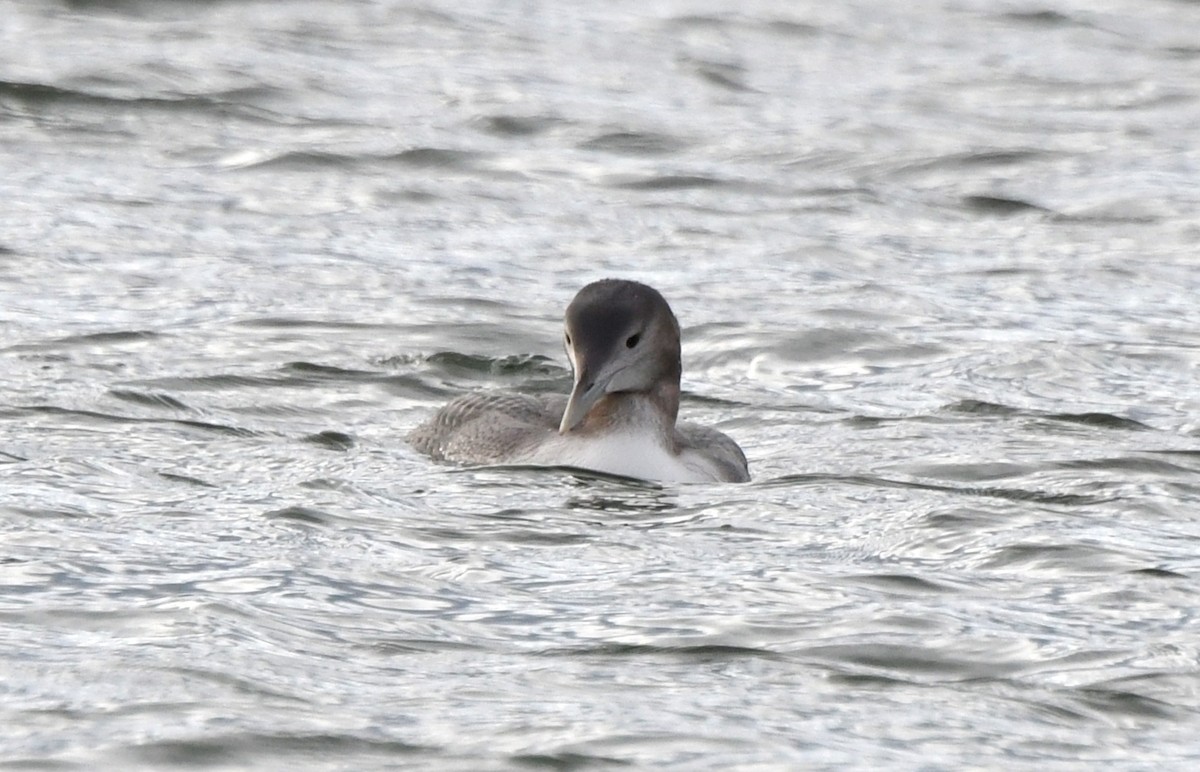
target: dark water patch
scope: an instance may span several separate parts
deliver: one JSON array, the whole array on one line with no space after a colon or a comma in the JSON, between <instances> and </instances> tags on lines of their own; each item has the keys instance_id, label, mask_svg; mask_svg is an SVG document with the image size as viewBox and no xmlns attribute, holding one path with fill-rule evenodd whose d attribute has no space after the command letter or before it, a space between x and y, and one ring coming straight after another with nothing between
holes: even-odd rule
<instances>
[{"instance_id":1,"label":"dark water patch","mask_svg":"<svg viewBox=\"0 0 1200 772\"><path fill-rule=\"evenodd\" d=\"M812 24L789 19L771 19L759 20L750 15L735 15L686 14L666 19L665 25L669 28L704 30L742 30L746 29L761 30L783 37L796 38L805 38L827 34L828 30Z\"/></svg>"},{"instance_id":2,"label":"dark water patch","mask_svg":"<svg viewBox=\"0 0 1200 772\"><path fill-rule=\"evenodd\" d=\"M240 437L248 437L259 436L259 432L239 427L196 420L184 419L167 419L126 416L87 410L66 408L50 405L33 405L14 409L13 413L66 416L84 419L90 422L101 424L129 424L176 425L221 434Z\"/></svg>"},{"instance_id":3,"label":"dark water patch","mask_svg":"<svg viewBox=\"0 0 1200 772\"><path fill-rule=\"evenodd\" d=\"M108 393L113 398L130 403L153 408L163 408L178 411L189 411L190 409L185 403L167 394L159 392L142 392L117 389L110 389Z\"/></svg>"},{"instance_id":4,"label":"dark water patch","mask_svg":"<svg viewBox=\"0 0 1200 772\"><path fill-rule=\"evenodd\" d=\"M1151 430L1149 426L1135 420L1102 412L1087 412L1083 413L1039 413L1040 416L1048 420L1107 429L1117 429L1129 431L1142 431Z\"/></svg>"},{"instance_id":5,"label":"dark water patch","mask_svg":"<svg viewBox=\"0 0 1200 772\"><path fill-rule=\"evenodd\" d=\"M966 276L975 275L992 278L1035 277L1040 277L1045 275L1044 271L1021 266L1002 266L1000 267L990 267L975 271L966 270L961 273Z\"/></svg>"},{"instance_id":6,"label":"dark water patch","mask_svg":"<svg viewBox=\"0 0 1200 772\"><path fill-rule=\"evenodd\" d=\"M541 134L553 128L561 123L561 119L544 116L493 115L480 118L477 123L481 130L494 136L517 138L533 137Z\"/></svg>"},{"instance_id":7,"label":"dark water patch","mask_svg":"<svg viewBox=\"0 0 1200 772\"><path fill-rule=\"evenodd\" d=\"M186 475L166 472L158 472L158 475L162 478L170 481L184 483L193 486L214 489L220 487L200 479Z\"/></svg>"},{"instance_id":8,"label":"dark water patch","mask_svg":"<svg viewBox=\"0 0 1200 772\"><path fill-rule=\"evenodd\" d=\"M602 767L626 767L633 766L635 762L604 756L571 752L561 752L550 754L518 754L509 757L509 761L521 768L541 770L553 770L557 772L574 772L574 770L591 769Z\"/></svg>"},{"instance_id":9,"label":"dark water patch","mask_svg":"<svg viewBox=\"0 0 1200 772\"><path fill-rule=\"evenodd\" d=\"M979 400L969 399L956 402L942 408L942 412L979 416L1026 416L1050 421L1082 425L1107 429L1117 429L1131 431L1145 431L1153 428L1133 419L1096 411L1079 413L1061 412L1053 412L1013 407Z\"/></svg>"},{"instance_id":10,"label":"dark water patch","mask_svg":"<svg viewBox=\"0 0 1200 772\"><path fill-rule=\"evenodd\" d=\"M304 442L329 450L340 451L345 451L350 449L356 444L354 438L349 435L335 431L328 430L308 435L303 438Z\"/></svg>"},{"instance_id":11,"label":"dark water patch","mask_svg":"<svg viewBox=\"0 0 1200 772\"><path fill-rule=\"evenodd\" d=\"M265 86L206 94L170 94L158 96L126 96L102 93L91 90L39 83L0 81L0 99L24 106L27 111L37 112L47 108L79 107L93 112L121 110L152 111L174 113L193 113L205 116L234 116L251 119L266 120L275 123L295 123L295 120L246 103L250 99L265 99L283 94ZM125 87L122 83L103 84L111 89Z\"/></svg>"},{"instance_id":12,"label":"dark water patch","mask_svg":"<svg viewBox=\"0 0 1200 772\"><path fill-rule=\"evenodd\" d=\"M34 757L24 758L17 757L0 760L0 770L5 769L19 770L23 772L64 772L74 770L85 772L90 772L95 769L94 765L84 762L75 762Z\"/></svg>"},{"instance_id":13,"label":"dark water patch","mask_svg":"<svg viewBox=\"0 0 1200 772\"><path fill-rule=\"evenodd\" d=\"M929 172L958 172L983 168L1003 168L1020 165L1027 165L1040 160L1063 157L1063 153L1031 148L1013 148L983 150L949 153L903 161L886 166L877 167L886 178L901 178L924 175Z\"/></svg>"},{"instance_id":14,"label":"dark water patch","mask_svg":"<svg viewBox=\"0 0 1200 772\"><path fill-rule=\"evenodd\" d=\"M327 526L339 519L324 511L310 507L296 505L266 512L262 515L269 520L282 520L300 523L308 525Z\"/></svg>"},{"instance_id":15,"label":"dark water patch","mask_svg":"<svg viewBox=\"0 0 1200 772\"><path fill-rule=\"evenodd\" d=\"M1122 689L1111 689L1100 686L1092 686L1073 690L1072 697L1088 709L1111 717L1126 718L1138 718L1167 719L1176 716L1178 712L1175 707L1158 699Z\"/></svg>"},{"instance_id":16,"label":"dark water patch","mask_svg":"<svg viewBox=\"0 0 1200 772\"><path fill-rule=\"evenodd\" d=\"M866 586L881 590L890 594L923 596L933 594L944 594L956 592L954 588L915 576L904 574L863 574L846 577L844 579L858 585Z\"/></svg>"},{"instance_id":17,"label":"dark water patch","mask_svg":"<svg viewBox=\"0 0 1200 772\"><path fill-rule=\"evenodd\" d=\"M284 385L278 378L268 378L260 376L246 376L219 375L215 376L196 376L161 378L153 378L148 381L139 382L140 385L172 389L182 391L216 391L246 389Z\"/></svg>"},{"instance_id":18,"label":"dark water patch","mask_svg":"<svg viewBox=\"0 0 1200 772\"><path fill-rule=\"evenodd\" d=\"M400 327L393 325L385 325L342 320L318 319L307 319L296 317L260 317L256 318L239 320L232 323L235 327L277 329L329 330L333 331L348 330L377 330L381 332L392 333L399 331Z\"/></svg>"},{"instance_id":19,"label":"dark water patch","mask_svg":"<svg viewBox=\"0 0 1200 772\"><path fill-rule=\"evenodd\" d=\"M513 509L496 512L481 517L480 521L465 529L442 527L418 528L419 532L438 540L455 541L476 541L485 533L487 539L508 543L553 546L573 545L587 542L592 536L588 533L566 530L571 525L564 525L557 511L553 515L557 521L553 526L546 525L530 511Z\"/></svg>"},{"instance_id":20,"label":"dark water patch","mask_svg":"<svg viewBox=\"0 0 1200 772\"><path fill-rule=\"evenodd\" d=\"M383 390L389 394L406 398L423 401L433 398L445 398L459 394L459 390L432 384L418 374L405 374L403 375L390 375L380 378L378 383Z\"/></svg>"},{"instance_id":21,"label":"dark water patch","mask_svg":"<svg viewBox=\"0 0 1200 772\"><path fill-rule=\"evenodd\" d=\"M131 101L59 86L30 82L0 81L0 98L16 101L24 104L41 106L67 103L91 106L110 104L122 104Z\"/></svg>"},{"instance_id":22,"label":"dark water patch","mask_svg":"<svg viewBox=\"0 0 1200 772\"><path fill-rule=\"evenodd\" d=\"M355 647L388 656L392 655L403 656L414 654L452 652L477 652L490 651L491 648L468 642L451 640L444 639L395 639L364 644L357 644Z\"/></svg>"},{"instance_id":23,"label":"dark water patch","mask_svg":"<svg viewBox=\"0 0 1200 772\"><path fill-rule=\"evenodd\" d=\"M961 198L961 206L965 209L980 215L1000 217L1005 217L1033 213L1042 214L1053 213L1049 209L1025 200L1005 197L986 195L968 195Z\"/></svg>"},{"instance_id":24,"label":"dark water patch","mask_svg":"<svg viewBox=\"0 0 1200 772\"><path fill-rule=\"evenodd\" d=\"M284 152L265 159L236 165L241 169L317 172L340 169L350 170L363 163L364 159L360 156L338 153L306 150Z\"/></svg>"},{"instance_id":25,"label":"dark water patch","mask_svg":"<svg viewBox=\"0 0 1200 772\"><path fill-rule=\"evenodd\" d=\"M1020 414L1020 409L996 403L971 399L967 399L954 403L943 408L944 412L958 413L969 415L998 416L1010 416Z\"/></svg>"},{"instance_id":26,"label":"dark water patch","mask_svg":"<svg viewBox=\"0 0 1200 772\"><path fill-rule=\"evenodd\" d=\"M1058 723L1064 722L1072 724L1079 723L1088 723L1094 720L1094 715L1083 711L1076 707L1070 707L1059 702L1049 701L1038 696L1022 695L1022 702L1038 714ZM1066 749L1074 759L1079 749L1075 746L1067 745ZM1039 754L1038 758L1045 758ZM1042 745L1040 742L1034 745Z\"/></svg>"},{"instance_id":27,"label":"dark water patch","mask_svg":"<svg viewBox=\"0 0 1200 772\"><path fill-rule=\"evenodd\" d=\"M882 674L842 673L834 672L826 678L832 683L838 683L853 687L890 688L911 685L911 681Z\"/></svg>"},{"instance_id":28,"label":"dark water patch","mask_svg":"<svg viewBox=\"0 0 1200 772\"><path fill-rule=\"evenodd\" d=\"M550 358L540 355L508 355L494 359L489 370L496 375L523 375L527 374L548 375L559 375L565 372L563 367Z\"/></svg>"},{"instance_id":29,"label":"dark water patch","mask_svg":"<svg viewBox=\"0 0 1200 772\"><path fill-rule=\"evenodd\" d=\"M390 740L369 739L345 735L311 733L275 734L252 732L224 735L209 732L205 737L189 740L170 740L151 742L128 747L121 754L132 762L170 767L209 767L223 765L248 765L259 762L275 765L290 758L305 763L322 760L331 763L339 763L349 756L361 763L373 755L383 759L425 755L439 749Z\"/></svg>"},{"instance_id":30,"label":"dark water patch","mask_svg":"<svg viewBox=\"0 0 1200 772\"><path fill-rule=\"evenodd\" d=\"M1011 149L1007 150L999 150L979 151L963 153L953 156L953 161L949 165L964 167L1004 167L1026 163L1048 157L1052 154L1042 150L1028 149Z\"/></svg>"},{"instance_id":31,"label":"dark water patch","mask_svg":"<svg viewBox=\"0 0 1200 772\"><path fill-rule=\"evenodd\" d=\"M286 388L307 387L319 379L308 374L289 377L248 376L242 375L220 374L218 375L158 378L135 382L140 386L178 391L235 391L244 389L267 388ZM365 377L357 380L370 380Z\"/></svg>"},{"instance_id":32,"label":"dark water patch","mask_svg":"<svg viewBox=\"0 0 1200 772\"><path fill-rule=\"evenodd\" d=\"M240 427L195 420L181 420L170 421L170 423L203 431L234 437L254 437L261 436L260 432Z\"/></svg>"},{"instance_id":33,"label":"dark water patch","mask_svg":"<svg viewBox=\"0 0 1200 772\"><path fill-rule=\"evenodd\" d=\"M160 419L149 419L78 409L73 409L50 405L34 405L13 409L13 414L24 414L66 416L86 419L88 422L101 423L131 424L136 423L157 423Z\"/></svg>"},{"instance_id":34,"label":"dark water patch","mask_svg":"<svg viewBox=\"0 0 1200 772\"><path fill-rule=\"evenodd\" d=\"M454 352L439 352L426 357L425 362L444 375L456 377L471 377L483 374L490 375L516 376L525 375L549 375L560 376L566 372L563 368L547 357L540 355L511 355L500 357L492 357Z\"/></svg>"},{"instance_id":35,"label":"dark water patch","mask_svg":"<svg viewBox=\"0 0 1200 772\"><path fill-rule=\"evenodd\" d=\"M31 518L53 520L57 519L70 520L79 520L89 517L90 513L82 508L61 506L51 507L37 507L5 506L0 507L0 511Z\"/></svg>"},{"instance_id":36,"label":"dark water patch","mask_svg":"<svg viewBox=\"0 0 1200 772\"><path fill-rule=\"evenodd\" d=\"M391 190L378 190L374 195L375 200L381 204L428 204L446 200L445 197L424 189L411 187Z\"/></svg>"},{"instance_id":37,"label":"dark water patch","mask_svg":"<svg viewBox=\"0 0 1200 772\"><path fill-rule=\"evenodd\" d=\"M460 542L468 542L477 543L478 539L478 534L474 532L460 529L437 527L417 529L419 533L435 540L439 543L449 544ZM424 491L415 491L416 494L424 493Z\"/></svg>"},{"instance_id":38,"label":"dark water patch","mask_svg":"<svg viewBox=\"0 0 1200 772\"><path fill-rule=\"evenodd\" d=\"M473 169L477 161L484 157L482 153L452 149L422 147L408 150L382 157L378 160L423 169L442 169L469 170Z\"/></svg>"},{"instance_id":39,"label":"dark water patch","mask_svg":"<svg viewBox=\"0 0 1200 772\"><path fill-rule=\"evenodd\" d=\"M1048 544L1020 543L1008 545L995 550L991 556L981 562L982 567L989 569L1066 571L1073 574L1082 573L1109 573L1128 570L1120 565L1129 559L1116 551L1078 542L1065 544Z\"/></svg>"},{"instance_id":40,"label":"dark water patch","mask_svg":"<svg viewBox=\"0 0 1200 772\"><path fill-rule=\"evenodd\" d=\"M1080 494L1050 493L1044 491L1009 488L981 487L958 487L918 481L901 480L870 475L834 475L815 473L796 473L751 483L752 487L790 487L797 484L818 485L832 484L882 488L897 488L939 492L976 497L983 497L1014 501L1073 507L1099 505L1113 500L1113 498Z\"/></svg>"},{"instance_id":41,"label":"dark water patch","mask_svg":"<svg viewBox=\"0 0 1200 772\"><path fill-rule=\"evenodd\" d=\"M994 513L970 507L959 507L944 511L929 512L923 519L930 527L961 532L965 532L973 530L984 524L1004 520L1003 516L999 517Z\"/></svg>"},{"instance_id":42,"label":"dark water patch","mask_svg":"<svg viewBox=\"0 0 1200 772\"><path fill-rule=\"evenodd\" d=\"M1157 211L1151 202L1139 201L1108 202L1093 206L1076 209L1066 212L1057 212L1050 218L1053 222L1107 226L1130 224L1148 225L1175 218L1168 207L1160 207Z\"/></svg>"},{"instance_id":43,"label":"dark water patch","mask_svg":"<svg viewBox=\"0 0 1200 772\"><path fill-rule=\"evenodd\" d=\"M745 72L744 68L735 64L710 61L694 60L689 62L694 73L701 81L725 91L736 93L757 93L757 90L746 84L744 80Z\"/></svg>"},{"instance_id":44,"label":"dark water patch","mask_svg":"<svg viewBox=\"0 0 1200 772\"><path fill-rule=\"evenodd\" d=\"M112 331L68 336L35 343L19 344L8 347L6 351L44 351L48 349L117 345L127 343L145 342L164 337L158 333L146 330L127 330L125 331Z\"/></svg>"},{"instance_id":45,"label":"dark water patch","mask_svg":"<svg viewBox=\"0 0 1200 772\"><path fill-rule=\"evenodd\" d=\"M563 467L560 471L573 475L570 481L579 486L587 486L592 482L615 482L625 489L619 497L609 496L601 492L572 496L564 502L564 507L570 510L592 512L602 512L609 516L617 515L626 520L634 519L638 520L651 519L657 522L663 514L676 512L679 507L674 499L663 493L664 489L661 485L640 479L604 475L600 473L594 478L587 475L585 470ZM639 490L643 495L630 495Z\"/></svg>"},{"instance_id":46,"label":"dark water patch","mask_svg":"<svg viewBox=\"0 0 1200 772\"><path fill-rule=\"evenodd\" d=\"M1069 16L1057 11L1049 10L1038 10L1036 11L1014 11L997 14L996 18L1025 25L1049 28L1076 25L1078 22Z\"/></svg>"},{"instance_id":47,"label":"dark water patch","mask_svg":"<svg viewBox=\"0 0 1200 772\"><path fill-rule=\"evenodd\" d=\"M1137 456L1124 456L1093 459L1074 459L1057 462L1053 466L1063 469L1108 470L1194 477L1200 470L1190 467L1186 467L1156 459Z\"/></svg>"},{"instance_id":48,"label":"dark water patch","mask_svg":"<svg viewBox=\"0 0 1200 772\"><path fill-rule=\"evenodd\" d=\"M345 480L329 478L315 478L299 483L299 487L310 490L336 491L352 493L358 490L355 486Z\"/></svg>"},{"instance_id":49,"label":"dark water patch","mask_svg":"<svg viewBox=\"0 0 1200 772\"><path fill-rule=\"evenodd\" d=\"M493 538L499 542L520 545L563 546L572 546L590 543L595 536L589 533L569 533L558 530L554 531L523 529L507 529L499 533L494 534Z\"/></svg>"},{"instance_id":50,"label":"dark water patch","mask_svg":"<svg viewBox=\"0 0 1200 772\"><path fill-rule=\"evenodd\" d=\"M812 646L798 650L795 654L808 658L813 658L842 667L846 665L894 674L899 679L906 675L915 677L957 680L992 679L1010 674L1020 669L1021 665L993 660L989 661L973 660L955 656L943 650L901 644L876 643L872 644L841 644Z\"/></svg>"},{"instance_id":51,"label":"dark water patch","mask_svg":"<svg viewBox=\"0 0 1200 772\"><path fill-rule=\"evenodd\" d=\"M23 353L18 355L18 358L25 361L30 361L50 363L68 363L72 361L68 355L61 353L39 352L37 353ZM40 348L40 344L18 344L8 349L4 349L4 351L22 350L29 351L36 351Z\"/></svg>"},{"instance_id":52,"label":"dark water patch","mask_svg":"<svg viewBox=\"0 0 1200 772\"><path fill-rule=\"evenodd\" d=\"M817 37L828 34L828 30L816 25L787 19L777 19L769 21L762 28L779 36L791 38L806 38Z\"/></svg>"},{"instance_id":53,"label":"dark water patch","mask_svg":"<svg viewBox=\"0 0 1200 772\"><path fill-rule=\"evenodd\" d=\"M622 189L640 191L668 191L675 190L708 189L731 186L729 181L706 175L659 175L643 179L614 183L611 187Z\"/></svg>"},{"instance_id":54,"label":"dark water patch","mask_svg":"<svg viewBox=\"0 0 1200 772\"><path fill-rule=\"evenodd\" d=\"M194 17L196 13L187 13L195 4L187 2L156 0L63 0L63 4L69 9L79 12L103 12L140 17L157 17L168 16L172 18L180 18L178 12L183 11L186 17ZM203 6L222 4L218 2L201 4Z\"/></svg>"},{"instance_id":55,"label":"dark water patch","mask_svg":"<svg viewBox=\"0 0 1200 772\"><path fill-rule=\"evenodd\" d=\"M289 91L261 84L256 85L238 87L220 91L212 92L208 96L221 102L238 103L247 103L290 96Z\"/></svg>"},{"instance_id":56,"label":"dark water patch","mask_svg":"<svg viewBox=\"0 0 1200 772\"><path fill-rule=\"evenodd\" d=\"M485 155L475 152L440 148L420 147L394 153L380 154L366 153L354 154L329 151L309 150L286 151L264 159L238 165L238 169L268 169L305 172L324 172L332 170L353 171L375 171L384 166L401 166L416 169L452 171L474 171L478 161Z\"/></svg>"},{"instance_id":57,"label":"dark water patch","mask_svg":"<svg viewBox=\"0 0 1200 772\"><path fill-rule=\"evenodd\" d=\"M1152 568L1145 568L1135 569L1125 572L1132 575L1164 579L1186 579L1191 578L1186 575L1167 569L1154 567Z\"/></svg>"},{"instance_id":58,"label":"dark water patch","mask_svg":"<svg viewBox=\"0 0 1200 772\"><path fill-rule=\"evenodd\" d=\"M872 429L889 424L898 423L904 421L913 421L914 417L910 416L904 417L870 416L860 415L854 415L838 420L845 425L850 427L864 429Z\"/></svg>"},{"instance_id":59,"label":"dark water patch","mask_svg":"<svg viewBox=\"0 0 1200 772\"><path fill-rule=\"evenodd\" d=\"M1160 108L1187 107L1195 103L1199 97L1191 90L1164 90L1139 98L1131 98L1113 107L1114 110L1135 111ZM1121 202L1116 210L1120 218L1120 210L1127 207L1133 210L1133 214L1128 220L1122 219L1121 222L1155 222L1162 218L1146 213L1138 206L1147 203L1140 199L1135 199L1131 202ZM1100 208L1104 211L1112 211L1113 207L1103 204Z\"/></svg>"},{"instance_id":60,"label":"dark water patch","mask_svg":"<svg viewBox=\"0 0 1200 772\"><path fill-rule=\"evenodd\" d=\"M1194 502L1200 499L1200 477L1196 477L1194 482L1166 481L1159 481L1167 497L1167 502L1161 501L1157 502L1147 502L1147 511L1165 513L1171 511L1172 507L1168 502L1174 501L1177 505L1182 502Z\"/></svg>"},{"instance_id":61,"label":"dark water patch","mask_svg":"<svg viewBox=\"0 0 1200 772\"><path fill-rule=\"evenodd\" d=\"M915 476L964 482L972 482L1004 479L1024 476L1036 471L1038 467L1006 462L980 462L976 463L910 465L905 467L905 471Z\"/></svg>"},{"instance_id":62,"label":"dark water patch","mask_svg":"<svg viewBox=\"0 0 1200 772\"><path fill-rule=\"evenodd\" d=\"M689 391L682 391L681 396L682 404L686 404L713 407L726 407L749 408L749 403L739 400L711 395L701 394Z\"/></svg>"},{"instance_id":63,"label":"dark water patch","mask_svg":"<svg viewBox=\"0 0 1200 772\"><path fill-rule=\"evenodd\" d=\"M335 381L371 381L386 377L380 373L372 371L355 370L303 361L288 362L279 368L279 372L301 376L301 380L312 382Z\"/></svg>"},{"instance_id":64,"label":"dark water patch","mask_svg":"<svg viewBox=\"0 0 1200 772\"><path fill-rule=\"evenodd\" d=\"M1195 46L1180 45L1176 46L1169 46L1162 48L1163 52L1169 55L1173 58L1188 61L1200 59L1200 46Z\"/></svg>"},{"instance_id":65,"label":"dark water patch","mask_svg":"<svg viewBox=\"0 0 1200 772\"><path fill-rule=\"evenodd\" d=\"M701 14L686 14L665 19L666 26L686 29L721 29L729 27L732 20L721 16Z\"/></svg>"},{"instance_id":66,"label":"dark water patch","mask_svg":"<svg viewBox=\"0 0 1200 772\"><path fill-rule=\"evenodd\" d=\"M527 528L515 528L505 525L486 528L475 528L468 530L445 528L420 528L414 530L441 543L460 542L478 544L484 535L489 542L521 545L556 546L570 546L589 543L594 537L592 534L567 532L558 527L553 530L538 530Z\"/></svg>"},{"instance_id":67,"label":"dark water patch","mask_svg":"<svg viewBox=\"0 0 1200 772\"><path fill-rule=\"evenodd\" d=\"M649 132L622 131L602 134L579 144L578 148L582 150L597 151L629 156L650 156L677 154L687 146L680 138Z\"/></svg>"},{"instance_id":68,"label":"dark water patch","mask_svg":"<svg viewBox=\"0 0 1200 772\"><path fill-rule=\"evenodd\" d=\"M536 652L537 656L578 658L582 657L623 658L641 659L646 657L667 658L701 663L756 659L783 660L788 658L784 655L767 649L743 646L710 644L672 646L662 645L616 643L603 643L594 646L547 648Z\"/></svg>"}]
</instances>

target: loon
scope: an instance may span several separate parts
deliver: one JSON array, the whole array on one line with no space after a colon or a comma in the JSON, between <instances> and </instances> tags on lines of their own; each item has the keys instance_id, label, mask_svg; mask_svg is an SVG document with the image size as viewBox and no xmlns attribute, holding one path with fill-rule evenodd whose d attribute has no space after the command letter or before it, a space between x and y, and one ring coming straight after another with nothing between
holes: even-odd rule
<instances>
[{"instance_id":1,"label":"loon","mask_svg":"<svg viewBox=\"0 0 1200 772\"><path fill-rule=\"evenodd\" d=\"M583 286L566 309L564 345L573 373L573 386L569 396L494 392L471 393L454 399L407 436L412 447L436 460L473 465L505 464L573 467L621 476L665 482L744 482L750 480L747 459L735 440L713 428L678 420L681 371L680 327L665 298L652 287L630 280L606 279Z\"/></svg>"}]
</instances>

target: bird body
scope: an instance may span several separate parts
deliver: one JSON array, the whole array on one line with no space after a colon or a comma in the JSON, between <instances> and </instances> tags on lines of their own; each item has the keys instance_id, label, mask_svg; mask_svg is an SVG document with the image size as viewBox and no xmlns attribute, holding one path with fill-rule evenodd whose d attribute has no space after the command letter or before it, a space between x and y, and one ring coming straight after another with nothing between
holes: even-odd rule
<instances>
[{"instance_id":1,"label":"bird body","mask_svg":"<svg viewBox=\"0 0 1200 772\"><path fill-rule=\"evenodd\" d=\"M503 392L467 394L452 401L408 436L412 446L436 459L469 464L520 464L575 467L630 477L669 482L748 481L747 460L736 442L717 430L677 419L681 370L679 326L666 301L655 289L636 282L610 279L588 284L576 296L566 311L564 343L575 377L569 396L528 395Z\"/></svg>"}]
</instances>

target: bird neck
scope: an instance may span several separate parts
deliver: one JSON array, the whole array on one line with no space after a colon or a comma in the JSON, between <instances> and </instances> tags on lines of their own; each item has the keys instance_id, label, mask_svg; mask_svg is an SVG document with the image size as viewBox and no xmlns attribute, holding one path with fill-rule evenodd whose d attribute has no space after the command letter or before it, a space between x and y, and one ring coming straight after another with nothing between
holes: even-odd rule
<instances>
[{"instance_id":1,"label":"bird neck","mask_svg":"<svg viewBox=\"0 0 1200 772\"><path fill-rule=\"evenodd\" d=\"M589 411L579 429L584 434L595 434L629 430L648 431L665 439L668 446L673 448L680 397L680 387L678 381L664 380L648 391L628 392L618 392L605 395Z\"/></svg>"}]
</instances>

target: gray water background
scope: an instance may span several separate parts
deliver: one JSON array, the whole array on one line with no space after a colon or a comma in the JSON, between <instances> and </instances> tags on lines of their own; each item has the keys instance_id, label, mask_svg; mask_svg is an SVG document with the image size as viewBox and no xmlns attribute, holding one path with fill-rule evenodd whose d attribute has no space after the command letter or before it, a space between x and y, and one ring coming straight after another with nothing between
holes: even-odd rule
<instances>
[{"instance_id":1,"label":"gray water background","mask_svg":"<svg viewBox=\"0 0 1200 772\"><path fill-rule=\"evenodd\" d=\"M1192 769L1200 760L1200 266L1200 4L1183 0L818 2L49 2L0 1L0 769L135 769ZM750 485L662 486L555 471L457 469L433 464L404 445L403 434L449 397L478 388L565 390L570 380L560 348L561 309L583 283L606 275L643 279L665 293L685 327L684 415L721 427L745 447L755 479Z\"/></svg>"}]
</instances>

